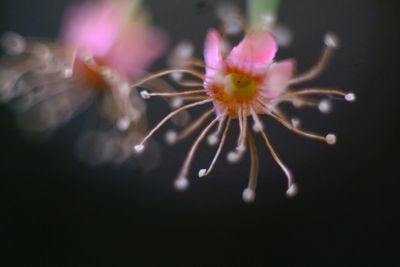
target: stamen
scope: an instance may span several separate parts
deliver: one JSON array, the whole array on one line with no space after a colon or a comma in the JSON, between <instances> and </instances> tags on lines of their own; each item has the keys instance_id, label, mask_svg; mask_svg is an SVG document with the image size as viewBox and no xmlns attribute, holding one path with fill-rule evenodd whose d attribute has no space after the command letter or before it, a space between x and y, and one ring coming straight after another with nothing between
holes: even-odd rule
<instances>
[{"instance_id":1,"label":"stamen","mask_svg":"<svg viewBox=\"0 0 400 267\"><path fill-rule=\"evenodd\" d=\"M314 89L306 89L298 91L292 92L291 92L284 94L280 97L278 98L283 99L299 96L302 95L318 94L329 95L333 95L346 96L348 93L338 90L332 89L321 89L318 88Z\"/></svg>"},{"instance_id":2,"label":"stamen","mask_svg":"<svg viewBox=\"0 0 400 267\"><path fill-rule=\"evenodd\" d=\"M309 138L325 141L327 141L326 137L318 135L311 133L305 132L299 129L298 129L288 122L282 118L278 115L273 114L272 112L268 114L275 119L287 128L292 131L298 134Z\"/></svg>"},{"instance_id":3,"label":"stamen","mask_svg":"<svg viewBox=\"0 0 400 267\"><path fill-rule=\"evenodd\" d=\"M217 130L213 133L209 135L207 140L209 145L212 146L218 143L219 139L219 136L222 130L222 127L224 122L226 118L226 113L223 113L219 122Z\"/></svg>"},{"instance_id":4,"label":"stamen","mask_svg":"<svg viewBox=\"0 0 400 267\"><path fill-rule=\"evenodd\" d=\"M247 115L246 117L243 110L239 110L238 112L239 128L240 131L238 139L236 148L235 150L228 153L227 158L228 162L233 163L235 163L239 161L242 157L246 149L245 141L247 129Z\"/></svg>"},{"instance_id":5,"label":"stamen","mask_svg":"<svg viewBox=\"0 0 400 267\"><path fill-rule=\"evenodd\" d=\"M203 89L198 89L200 90L195 90L182 92L172 93L149 93L149 92L145 90L141 91L141 96L145 99L147 99L153 96L173 97L180 96L192 95L193 94L203 93L207 90Z\"/></svg>"},{"instance_id":6,"label":"stamen","mask_svg":"<svg viewBox=\"0 0 400 267\"><path fill-rule=\"evenodd\" d=\"M178 85L185 87L203 87L203 83L201 83L193 81L176 81Z\"/></svg>"},{"instance_id":7,"label":"stamen","mask_svg":"<svg viewBox=\"0 0 400 267\"><path fill-rule=\"evenodd\" d=\"M293 189L294 181L292 175L290 171L281 160L278 156L271 144L264 130L261 131L262 136L265 141L267 146L271 153L274 159L281 168L285 174L287 178L288 184L288 190L289 190ZM285 193L288 195L289 195L293 192L291 191Z\"/></svg>"},{"instance_id":8,"label":"stamen","mask_svg":"<svg viewBox=\"0 0 400 267\"><path fill-rule=\"evenodd\" d=\"M206 112L196 120L185 128L180 134L176 136L176 142L182 140L188 136L200 126L201 126L206 119L214 112L215 108L212 109Z\"/></svg>"},{"instance_id":9,"label":"stamen","mask_svg":"<svg viewBox=\"0 0 400 267\"><path fill-rule=\"evenodd\" d=\"M179 73L185 73L190 74L202 80L206 79L205 78L205 76L201 73L194 70L188 69L171 69L173 70L168 70L157 72L159 73L152 74L147 77L146 77L131 85L131 87L137 87L149 81L169 74L178 72Z\"/></svg>"},{"instance_id":10,"label":"stamen","mask_svg":"<svg viewBox=\"0 0 400 267\"><path fill-rule=\"evenodd\" d=\"M255 198L255 193L257 182L259 164L256 146L252 135L248 130L247 135L247 141L249 145L251 164L250 168L249 181L247 188L243 191L242 197L244 202L249 203L253 202Z\"/></svg>"},{"instance_id":11,"label":"stamen","mask_svg":"<svg viewBox=\"0 0 400 267\"><path fill-rule=\"evenodd\" d=\"M211 128L218 122L219 118L217 117L205 128L193 144L185 160L177 179L175 181L175 185L177 185L178 181L186 180L187 182L187 176L189 171L190 165L193 159L195 153L200 143L206 135Z\"/></svg>"},{"instance_id":12,"label":"stamen","mask_svg":"<svg viewBox=\"0 0 400 267\"><path fill-rule=\"evenodd\" d=\"M324 39L324 43L325 45L323 49L320 57L317 63L309 70L303 74L301 74L291 80L290 79L289 85L291 85L305 82L313 79L320 75L325 69L333 55L333 53L338 46L339 42L337 37L332 34L327 34Z\"/></svg>"},{"instance_id":13,"label":"stamen","mask_svg":"<svg viewBox=\"0 0 400 267\"><path fill-rule=\"evenodd\" d=\"M205 104L212 101L211 99L206 99L208 100L205 100L186 105L174 111L169 114L154 127L148 134L138 145L134 146L134 149L138 152L139 152L143 151L144 147L144 143L151 137L153 133L159 129L163 124L178 113L184 110L197 106Z\"/></svg>"},{"instance_id":14,"label":"stamen","mask_svg":"<svg viewBox=\"0 0 400 267\"><path fill-rule=\"evenodd\" d=\"M203 177L209 174L213 168L221 152L225 142L230 125L231 121L231 118L229 117L225 126L225 128L220 142L218 148L210 165L208 169L201 169L199 172L199 177Z\"/></svg>"},{"instance_id":15,"label":"stamen","mask_svg":"<svg viewBox=\"0 0 400 267\"><path fill-rule=\"evenodd\" d=\"M259 116L255 113L253 109L250 109L251 114L254 122L253 127L253 131L256 132L260 132L264 127L261 121L260 120Z\"/></svg>"}]
</instances>

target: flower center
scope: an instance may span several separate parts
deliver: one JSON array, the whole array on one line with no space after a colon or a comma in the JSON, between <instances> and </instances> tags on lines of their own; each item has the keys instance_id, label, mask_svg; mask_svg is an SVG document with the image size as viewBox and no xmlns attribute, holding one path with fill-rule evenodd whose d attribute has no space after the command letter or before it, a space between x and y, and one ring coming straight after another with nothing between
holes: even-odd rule
<instances>
[{"instance_id":1,"label":"flower center","mask_svg":"<svg viewBox=\"0 0 400 267\"><path fill-rule=\"evenodd\" d=\"M254 80L249 78L241 74L233 73L226 76L224 80L224 90L226 95L231 99L238 102L242 102L251 100L255 96L257 91Z\"/></svg>"}]
</instances>

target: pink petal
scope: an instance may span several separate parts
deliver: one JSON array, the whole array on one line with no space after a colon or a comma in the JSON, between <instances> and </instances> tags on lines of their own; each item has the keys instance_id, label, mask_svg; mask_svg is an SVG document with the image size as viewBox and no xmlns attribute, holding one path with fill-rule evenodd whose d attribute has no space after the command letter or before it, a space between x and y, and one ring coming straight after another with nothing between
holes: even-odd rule
<instances>
[{"instance_id":1,"label":"pink petal","mask_svg":"<svg viewBox=\"0 0 400 267\"><path fill-rule=\"evenodd\" d=\"M277 44L273 36L269 32L265 31L257 31L247 34L245 37L237 46L233 48L230 54L228 55L227 60L228 65L238 68L244 71L251 72L256 72L260 71L265 68L270 64L271 64L277 50Z\"/></svg>"},{"instance_id":2,"label":"pink petal","mask_svg":"<svg viewBox=\"0 0 400 267\"><path fill-rule=\"evenodd\" d=\"M137 78L146 69L150 66L153 62L164 51L167 42L164 33L154 28L148 28L140 22L136 24L132 23L125 32L121 33L120 36L110 51L106 56L104 60L109 66L128 76L130 78Z\"/></svg>"},{"instance_id":3,"label":"pink petal","mask_svg":"<svg viewBox=\"0 0 400 267\"><path fill-rule=\"evenodd\" d=\"M271 98L275 98L282 94L286 89L288 87L288 83L294 73L295 67L296 64L294 60L285 60L280 62L271 64L268 70L266 75L266 79L262 87L265 96Z\"/></svg>"},{"instance_id":4,"label":"pink petal","mask_svg":"<svg viewBox=\"0 0 400 267\"><path fill-rule=\"evenodd\" d=\"M222 41L220 36L217 30L213 29L210 29L207 34L205 42L204 56L206 65L206 76L209 77L214 76L215 72L215 69L219 66L222 59L221 54L221 49Z\"/></svg>"},{"instance_id":5,"label":"pink petal","mask_svg":"<svg viewBox=\"0 0 400 267\"><path fill-rule=\"evenodd\" d=\"M122 7L115 4L111 1L100 1L97 3L93 2L89 2L79 5L74 5L68 9L65 15L62 28L61 38L66 44L83 50L87 50L95 56L98 57L105 55L112 46L119 32L123 17L123 11Z\"/></svg>"}]
</instances>

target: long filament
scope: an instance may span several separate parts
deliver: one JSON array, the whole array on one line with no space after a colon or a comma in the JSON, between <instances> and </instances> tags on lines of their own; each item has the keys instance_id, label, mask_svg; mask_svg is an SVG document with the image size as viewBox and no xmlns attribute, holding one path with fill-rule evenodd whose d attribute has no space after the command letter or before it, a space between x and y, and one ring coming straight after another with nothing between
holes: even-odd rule
<instances>
[{"instance_id":1,"label":"long filament","mask_svg":"<svg viewBox=\"0 0 400 267\"><path fill-rule=\"evenodd\" d=\"M249 130L247 133L247 141L249 145L250 155L251 164L250 169L249 179L248 188L254 192L256 188L259 166L259 162L257 153L257 149L255 144L253 136Z\"/></svg>"},{"instance_id":2,"label":"long filament","mask_svg":"<svg viewBox=\"0 0 400 267\"><path fill-rule=\"evenodd\" d=\"M229 117L225 126L225 128L221 138L221 140L218 147L213 159L208 169L204 170L206 171L200 176L205 176L209 174L212 170L221 152L224 145L231 122L232 119ZM200 173L202 171L201 169Z\"/></svg>"},{"instance_id":3,"label":"long filament","mask_svg":"<svg viewBox=\"0 0 400 267\"><path fill-rule=\"evenodd\" d=\"M184 69L171 69L173 70L168 70L157 72L159 73L152 74L147 77L146 77L131 85L131 87L135 87L139 86L148 81L156 78L164 76L169 74L178 72L190 74L202 80L204 80L205 76L199 72L195 71L196 70Z\"/></svg>"},{"instance_id":4,"label":"long filament","mask_svg":"<svg viewBox=\"0 0 400 267\"><path fill-rule=\"evenodd\" d=\"M288 183L288 187L289 189L294 185L294 181L292 175L290 171L286 166L281 160L275 151L268 138L264 130L260 130L261 134L266 143L267 146L270 151L270 152L274 159L281 168L285 174L287 178Z\"/></svg>"},{"instance_id":5,"label":"long filament","mask_svg":"<svg viewBox=\"0 0 400 267\"><path fill-rule=\"evenodd\" d=\"M334 52L337 44L328 44L325 40L325 45L323 49L320 57L316 64L310 69L306 72L296 77L289 81L289 84L292 85L302 83L313 79L320 75L325 69L333 55ZM326 37L330 37L329 35Z\"/></svg>"},{"instance_id":6,"label":"long filament","mask_svg":"<svg viewBox=\"0 0 400 267\"><path fill-rule=\"evenodd\" d=\"M326 137L324 136L317 135L312 133L310 133L300 130L292 125L292 124L288 122L282 118L278 115L272 114L274 113L269 113L270 117L271 116L287 128L292 131L298 134L306 137L323 141L326 141Z\"/></svg>"},{"instance_id":7,"label":"long filament","mask_svg":"<svg viewBox=\"0 0 400 267\"><path fill-rule=\"evenodd\" d=\"M158 96L169 97L184 96L201 93L203 93L207 90L203 89L198 89L200 90L194 90L182 92L172 93L145 93L146 96Z\"/></svg>"},{"instance_id":8,"label":"long filament","mask_svg":"<svg viewBox=\"0 0 400 267\"><path fill-rule=\"evenodd\" d=\"M188 136L194 131L201 125L202 125L205 120L213 113L215 109L213 108L205 113L192 123L185 128L181 133L179 133L175 140L176 142L182 140Z\"/></svg>"},{"instance_id":9,"label":"long filament","mask_svg":"<svg viewBox=\"0 0 400 267\"><path fill-rule=\"evenodd\" d=\"M174 111L169 114L154 127L143 139L138 145L138 146L136 147L140 149L147 140L151 137L153 133L159 129L163 124L178 113L184 110L197 106L205 104L212 101L211 99L207 99L202 101L192 103L184 106Z\"/></svg>"},{"instance_id":10,"label":"long filament","mask_svg":"<svg viewBox=\"0 0 400 267\"><path fill-rule=\"evenodd\" d=\"M298 91L286 93L279 97L281 99L289 98L291 97L295 97L301 95L319 94L332 95L346 96L348 93L339 90L331 89L322 89L316 88L314 89L306 89Z\"/></svg>"},{"instance_id":11,"label":"long filament","mask_svg":"<svg viewBox=\"0 0 400 267\"><path fill-rule=\"evenodd\" d=\"M195 153L200 143L212 127L218 122L220 118L218 117L211 122L209 124L202 132L196 140L191 147L182 167L180 173L177 178L177 180L182 179L186 179L188 174L189 169Z\"/></svg>"}]
</instances>

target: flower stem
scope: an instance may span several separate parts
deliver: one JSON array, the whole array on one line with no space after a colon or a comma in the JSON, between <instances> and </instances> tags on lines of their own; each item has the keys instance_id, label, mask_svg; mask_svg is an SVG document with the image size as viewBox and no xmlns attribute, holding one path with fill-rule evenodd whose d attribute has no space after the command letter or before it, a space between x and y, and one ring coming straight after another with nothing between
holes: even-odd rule
<instances>
[{"instance_id":1,"label":"flower stem","mask_svg":"<svg viewBox=\"0 0 400 267\"><path fill-rule=\"evenodd\" d=\"M247 0L246 4L247 12L247 18L248 22L253 29L257 29L261 28L271 30L274 25L278 15L279 4L280 0Z\"/></svg>"}]
</instances>

